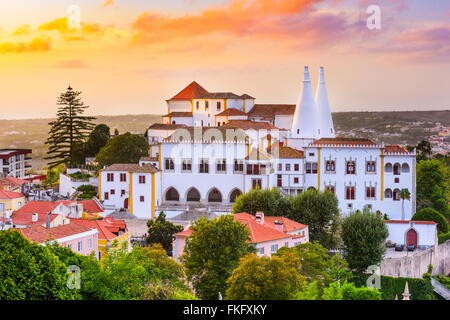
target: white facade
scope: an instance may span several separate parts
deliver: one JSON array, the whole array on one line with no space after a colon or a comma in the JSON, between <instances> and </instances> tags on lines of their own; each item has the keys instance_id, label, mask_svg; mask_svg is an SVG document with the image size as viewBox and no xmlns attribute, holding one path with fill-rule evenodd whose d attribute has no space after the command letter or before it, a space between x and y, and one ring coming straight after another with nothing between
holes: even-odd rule
<instances>
[{"instance_id":1,"label":"white facade","mask_svg":"<svg viewBox=\"0 0 450 320\"><path fill-rule=\"evenodd\" d=\"M406 245L408 232L415 232L415 236L411 237L409 241L414 241L415 237L417 242L417 247L421 249L425 249L436 246L438 242L437 239L437 224L433 222L423 221L386 221L386 225L388 228L389 235L386 241L390 241L392 243Z\"/></svg>"},{"instance_id":2,"label":"white facade","mask_svg":"<svg viewBox=\"0 0 450 320\"><path fill-rule=\"evenodd\" d=\"M6 177L10 176L15 178L24 179L26 175L26 171L32 166L28 163L31 161L31 157L28 156L32 151L28 149L0 149L0 177Z\"/></svg>"}]
</instances>

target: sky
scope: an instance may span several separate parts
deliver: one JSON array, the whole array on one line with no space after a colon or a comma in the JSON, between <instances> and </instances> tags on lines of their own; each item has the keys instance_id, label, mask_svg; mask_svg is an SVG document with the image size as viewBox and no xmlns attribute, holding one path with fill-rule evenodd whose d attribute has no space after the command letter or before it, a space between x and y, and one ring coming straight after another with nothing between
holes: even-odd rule
<instances>
[{"instance_id":1,"label":"sky","mask_svg":"<svg viewBox=\"0 0 450 320\"><path fill-rule=\"evenodd\" d=\"M82 100L90 107L86 114L95 115L145 114L163 114L167 112L166 101L195 79L208 91L246 93L256 98L256 103L278 103L295 104L300 93L304 66L309 66L314 90L316 86L320 66L324 67L332 112L352 111L450 110L450 1L442 0L167 0L1 0L0 5L0 119L46 118L55 116L57 98L69 85L82 92ZM374 6L379 7L379 28L367 28L375 22L372 11L366 11Z\"/></svg>"}]
</instances>

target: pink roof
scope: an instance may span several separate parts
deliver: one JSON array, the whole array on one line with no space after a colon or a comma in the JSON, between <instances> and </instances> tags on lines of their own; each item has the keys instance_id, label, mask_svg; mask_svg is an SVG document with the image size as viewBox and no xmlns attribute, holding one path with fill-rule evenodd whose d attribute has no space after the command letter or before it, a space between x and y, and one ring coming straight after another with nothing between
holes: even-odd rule
<instances>
[{"instance_id":1,"label":"pink roof","mask_svg":"<svg viewBox=\"0 0 450 320\"><path fill-rule=\"evenodd\" d=\"M93 229L74 223L67 224L51 228L46 228L40 225L35 225L27 228L19 229L22 234L31 241L41 243L51 240L55 239L55 240L82 233L89 231Z\"/></svg>"},{"instance_id":2,"label":"pink roof","mask_svg":"<svg viewBox=\"0 0 450 320\"><path fill-rule=\"evenodd\" d=\"M32 219L33 212L22 212L16 211L12 214L11 218L14 225L21 225L30 226L36 224L42 225L47 223L47 214L45 213L38 213L38 218L36 222L33 222ZM60 214L50 214L50 222L51 222Z\"/></svg>"},{"instance_id":3,"label":"pink roof","mask_svg":"<svg viewBox=\"0 0 450 320\"><path fill-rule=\"evenodd\" d=\"M437 224L436 222L430 221L417 221L399 220L386 220L385 223L393 223L406 224L410 224L408 223L413 222L415 224Z\"/></svg>"},{"instance_id":4,"label":"pink roof","mask_svg":"<svg viewBox=\"0 0 450 320\"><path fill-rule=\"evenodd\" d=\"M21 193L14 192L6 190L0 190L0 199L12 199L21 198L25 196Z\"/></svg>"}]
</instances>

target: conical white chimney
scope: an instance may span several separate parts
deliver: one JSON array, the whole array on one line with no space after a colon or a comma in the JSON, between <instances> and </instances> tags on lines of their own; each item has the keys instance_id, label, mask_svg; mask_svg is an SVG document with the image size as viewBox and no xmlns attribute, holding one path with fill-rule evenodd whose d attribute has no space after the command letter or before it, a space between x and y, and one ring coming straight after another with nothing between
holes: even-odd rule
<instances>
[{"instance_id":1,"label":"conical white chimney","mask_svg":"<svg viewBox=\"0 0 450 320\"><path fill-rule=\"evenodd\" d=\"M313 139L318 137L317 108L315 103L311 86L309 71L307 66L305 66L303 85L303 89L299 97L296 107L293 120L291 131L291 136L297 138L309 139Z\"/></svg>"},{"instance_id":2,"label":"conical white chimney","mask_svg":"<svg viewBox=\"0 0 450 320\"><path fill-rule=\"evenodd\" d=\"M319 81L316 93L316 99L315 99L318 109L318 126L320 130L319 137L334 138L335 134L333 122L331 114L327 92L325 84L324 73L324 68L320 67Z\"/></svg>"}]
</instances>

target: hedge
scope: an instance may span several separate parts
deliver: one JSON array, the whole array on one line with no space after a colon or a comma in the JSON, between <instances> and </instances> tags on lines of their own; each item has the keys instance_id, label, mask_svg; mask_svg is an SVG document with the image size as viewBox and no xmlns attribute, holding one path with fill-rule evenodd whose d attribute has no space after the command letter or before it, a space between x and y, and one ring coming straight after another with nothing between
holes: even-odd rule
<instances>
[{"instance_id":1,"label":"hedge","mask_svg":"<svg viewBox=\"0 0 450 320\"><path fill-rule=\"evenodd\" d=\"M381 284L382 300L394 300L397 294L399 300L403 299L402 295L404 291L406 281L408 281L408 286L410 294L411 294L410 299L413 300L437 300L433 290L430 280L415 278L393 277L385 276L381 276ZM352 280L357 287L366 286L366 282L369 275L363 275L361 276L355 276Z\"/></svg>"},{"instance_id":2,"label":"hedge","mask_svg":"<svg viewBox=\"0 0 450 320\"><path fill-rule=\"evenodd\" d=\"M438 243L440 244L445 242L450 239L450 232L446 232L448 233L442 233L438 235Z\"/></svg>"}]
</instances>

